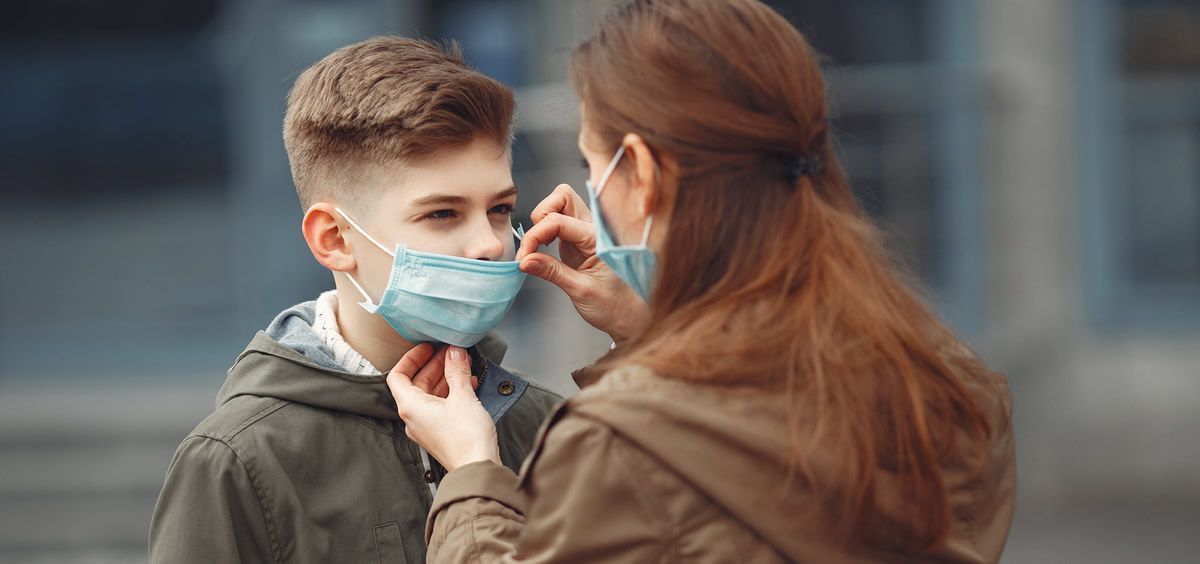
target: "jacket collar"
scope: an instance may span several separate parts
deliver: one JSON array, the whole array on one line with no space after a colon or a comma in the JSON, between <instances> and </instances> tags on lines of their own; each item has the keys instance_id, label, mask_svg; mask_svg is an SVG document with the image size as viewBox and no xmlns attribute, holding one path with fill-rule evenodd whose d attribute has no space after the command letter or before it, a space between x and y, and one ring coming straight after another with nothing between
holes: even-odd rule
<instances>
[{"instance_id":1,"label":"jacket collar","mask_svg":"<svg viewBox=\"0 0 1200 564\"><path fill-rule=\"evenodd\" d=\"M380 419L399 420L394 400L386 384L386 375L368 376L357 375L319 364L293 349L281 344L265 332L258 332L235 362L217 397L218 406L238 396L247 395L276 398L293 402ZM501 368L499 364L508 345L493 335L489 335L470 350L473 369L480 382L477 396L492 417L497 422L523 395L529 384L523 379Z\"/></svg>"},{"instance_id":2,"label":"jacket collar","mask_svg":"<svg viewBox=\"0 0 1200 564\"><path fill-rule=\"evenodd\" d=\"M610 350L591 364L573 371L571 375L576 384L581 390L589 387L598 382L607 372L598 365L617 355L618 348L614 345Z\"/></svg>"}]
</instances>

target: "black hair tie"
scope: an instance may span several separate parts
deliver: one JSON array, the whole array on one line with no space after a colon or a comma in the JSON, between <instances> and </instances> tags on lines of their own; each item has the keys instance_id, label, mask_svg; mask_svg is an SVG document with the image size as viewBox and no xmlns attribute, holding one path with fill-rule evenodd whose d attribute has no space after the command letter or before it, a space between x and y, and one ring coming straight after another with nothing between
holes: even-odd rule
<instances>
[{"instance_id":1,"label":"black hair tie","mask_svg":"<svg viewBox=\"0 0 1200 564\"><path fill-rule=\"evenodd\" d=\"M802 155L796 158L789 173L789 181L793 183L804 176L815 177L823 173L823 162L819 155L812 153L807 155Z\"/></svg>"}]
</instances>

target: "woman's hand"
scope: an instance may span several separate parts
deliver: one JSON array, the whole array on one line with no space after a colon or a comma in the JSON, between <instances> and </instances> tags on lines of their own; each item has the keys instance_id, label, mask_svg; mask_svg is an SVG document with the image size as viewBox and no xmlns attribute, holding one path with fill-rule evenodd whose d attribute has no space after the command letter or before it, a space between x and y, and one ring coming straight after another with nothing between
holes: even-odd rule
<instances>
[{"instance_id":1,"label":"woman's hand","mask_svg":"<svg viewBox=\"0 0 1200 564\"><path fill-rule=\"evenodd\" d=\"M412 349L423 349L413 354L413 358L417 364L424 363L420 367L415 376L411 377L411 381L414 386L424 392L445 399L449 393L449 387L445 377L445 364L446 350L445 346L434 348L430 343L422 343ZM471 383L473 388L478 389L478 380L475 376L471 376Z\"/></svg>"},{"instance_id":2,"label":"woman's hand","mask_svg":"<svg viewBox=\"0 0 1200 564\"><path fill-rule=\"evenodd\" d=\"M586 204L569 185L561 184L532 211L531 218L535 225L525 234L516 256L522 271L542 278L556 285L566 293L583 319L593 326L608 334L616 344L640 332L649 321L649 309L632 288L623 283L595 254L596 236L594 224ZM558 239L560 260L544 253L537 252L540 246L547 245Z\"/></svg>"},{"instance_id":3,"label":"woman's hand","mask_svg":"<svg viewBox=\"0 0 1200 564\"><path fill-rule=\"evenodd\" d=\"M386 381L396 402L399 415L405 422L407 436L424 448L449 471L474 462L485 461L500 463L497 433L493 421L475 394L475 378L471 375L469 355L463 348L451 346L446 348L444 355L435 355L432 346L420 345L407 352L388 375ZM413 382L429 381L433 372L440 371L444 365L444 381L448 394L445 398L431 394Z\"/></svg>"}]
</instances>

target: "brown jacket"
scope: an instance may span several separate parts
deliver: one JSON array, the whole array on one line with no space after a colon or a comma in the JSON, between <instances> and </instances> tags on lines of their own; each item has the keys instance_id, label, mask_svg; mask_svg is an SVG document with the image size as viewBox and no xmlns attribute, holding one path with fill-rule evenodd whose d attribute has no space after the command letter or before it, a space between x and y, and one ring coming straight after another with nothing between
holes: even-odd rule
<instances>
[{"instance_id":1,"label":"brown jacket","mask_svg":"<svg viewBox=\"0 0 1200 564\"><path fill-rule=\"evenodd\" d=\"M429 562L857 562L898 561L993 562L999 558L1007 536L1013 510L1015 472L1009 392L1004 378L998 375L976 390L997 431L983 471L972 478L966 469L946 469L955 521L948 542L936 553L919 557L889 546L847 547L832 542L827 520L812 512L813 498L796 480L786 487L786 456L790 442L782 396L759 388L718 387L666 379L636 366L611 372L556 409L544 425L519 477L504 467L489 463L470 464L448 474L435 498L426 528ZM881 530L903 530L906 517L902 507L886 508ZM880 498L888 498L885 481Z\"/></svg>"}]
</instances>

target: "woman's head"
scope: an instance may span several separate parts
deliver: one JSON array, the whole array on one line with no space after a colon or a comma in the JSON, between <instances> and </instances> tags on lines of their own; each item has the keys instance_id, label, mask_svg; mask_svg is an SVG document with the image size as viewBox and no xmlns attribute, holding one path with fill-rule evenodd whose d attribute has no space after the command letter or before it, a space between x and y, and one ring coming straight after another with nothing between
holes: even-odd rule
<instances>
[{"instance_id":1,"label":"woman's head","mask_svg":"<svg viewBox=\"0 0 1200 564\"><path fill-rule=\"evenodd\" d=\"M826 136L826 111L818 60L801 34L776 12L758 2L634 2L613 13L595 36L576 50L571 75L582 102L582 125L579 143L595 182L619 147L626 145L626 155L610 183L604 205L617 224L611 227L623 243L636 238L648 213L663 227L676 209L675 188L690 192L684 206L702 206L709 186L725 187L732 181L764 191L751 197L761 206L786 198L796 183L795 168L801 158L832 159ZM709 225L690 225L705 230L700 239L730 239L724 231L745 229L745 225L720 226L730 209L709 209L704 216ZM651 235L652 246L660 247L667 242L660 231ZM678 238L697 241L691 232Z\"/></svg>"},{"instance_id":2,"label":"woman's head","mask_svg":"<svg viewBox=\"0 0 1200 564\"><path fill-rule=\"evenodd\" d=\"M829 144L824 88L816 54L790 22L757 1L658 1L636 1L612 13L595 36L576 49L571 74L582 103L580 146L595 182L617 149L624 145L627 152L608 185L602 203L617 240L635 244L648 215L656 219L649 243L660 253L659 288L651 302L670 311L704 293L722 278L740 272L743 277L761 272L773 245L796 236L794 217L798 191L819 192L822 199L850 214L858 212ZM814 182L815 174L797 175L798 164L816 160L828 182Z\"/></svg>"},{"instance_id":3,"label":"woman's head","mask_svg":"<svg viewBox=\"0 0 1200 564\"><path fill-rule=\"evenodd\" d=\"M838 524L849 537L868 538L877 508L874 486L884 467L901 475L902 498L914 515L913 541L926 549L945 539L949 524L948 496L939 468L963 433L982 445L990 430L963 381L984 371L970 355L948 353L962 349L903 280L884 253L880 235L858 205L831 148L824 88L817 56L802 35L784 18L757 0L637 0L615 11L574 54L571 75L582 105L581 147L595 183L619 146L626 149L601 201L610 228L620 243L634 244L649 214L656 218L650 244L658 254L657 280L651 295L652 324L616 362L638 363L675 377L786 386L795 403L793 462L812 486L838 506ZM815 453L828 461L820 474L808 467Z\"/></svg>"}]
</instances>

